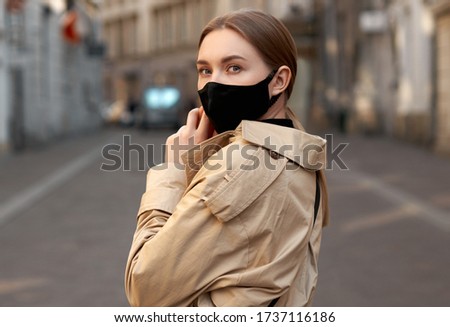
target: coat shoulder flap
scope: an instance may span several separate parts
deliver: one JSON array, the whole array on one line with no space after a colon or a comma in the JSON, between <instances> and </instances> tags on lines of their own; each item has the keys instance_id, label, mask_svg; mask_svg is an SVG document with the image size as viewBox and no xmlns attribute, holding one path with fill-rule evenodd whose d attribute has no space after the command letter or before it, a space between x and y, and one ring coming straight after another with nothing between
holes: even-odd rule
<instances>
[{"instance_id":1,"label":"coat shoulder flap","mask_svg":"<svg viewBox=\"0 0 450 327\"><path fill-rule=\"evenodd\" d=\"M226 159L222 161L224 169L222 178L214 188L209 188L210 191L203 197L205 204L218 219L223 222L227 222L235 217L254 202L274 181L280 174L286 166L287 159L281 156L277 157L271 156L268 150L256 145L248 143L244 144L239 144L233 143L221 150L227 154L221 156ZM234 146L236 151L228 151Z\"/></svg>"}]
</instances>

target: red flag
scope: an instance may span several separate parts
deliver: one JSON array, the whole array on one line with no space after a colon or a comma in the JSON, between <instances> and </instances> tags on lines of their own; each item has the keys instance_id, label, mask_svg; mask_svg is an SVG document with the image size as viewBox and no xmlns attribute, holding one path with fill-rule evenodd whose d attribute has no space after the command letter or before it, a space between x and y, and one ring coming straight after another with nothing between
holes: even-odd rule
<instances>
[{"instance_id":1,"label":"red flag","mask_svg":"<svg viewBox=\"0 0 450 327\"><path fill-rule=\"evenodd\" d=\"M81 36L77 27L78 21L78 15L75 10L70 10L64 14L64 16L62 20L62 32L64 39L71 43L79 43L81 40Z\"/></svg>"}]
</instances>

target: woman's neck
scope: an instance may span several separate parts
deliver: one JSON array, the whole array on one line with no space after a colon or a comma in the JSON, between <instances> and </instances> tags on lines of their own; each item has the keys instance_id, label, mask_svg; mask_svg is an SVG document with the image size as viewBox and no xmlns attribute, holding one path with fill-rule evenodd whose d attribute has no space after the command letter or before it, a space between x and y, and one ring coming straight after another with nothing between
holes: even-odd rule
<instances>
[{"instance_id":1,"label":"woman's neck","mask_svg":"<svg viewBox=\"0 0 450 327\"><path fill-rule=\"evenodd\" d=\"M287 118L286 103L285 94L283 94L269 109L265 114L258 119L259 120L272 119L283 119Z\"/></svg>"}]
</instances>

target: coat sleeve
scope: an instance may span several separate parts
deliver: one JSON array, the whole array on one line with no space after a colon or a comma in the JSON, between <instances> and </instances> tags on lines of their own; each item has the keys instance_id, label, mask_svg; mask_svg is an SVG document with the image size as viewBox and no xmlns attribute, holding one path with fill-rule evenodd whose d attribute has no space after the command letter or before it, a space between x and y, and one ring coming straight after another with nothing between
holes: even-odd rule
<instances>
[{"instance_id":1,"label":"coat sleeve","mask_svg":"<svg viewBox=\"0 0 450 327\"><path fill-rule=\"evenodd\" d=\"M190 306L218 276L228 275L228 279L239 278L228 272L247 264L247 239L242 228L225 227L223 223L216 219L204 202L205 192L214 187L207 181L200 182L185 192L184 172L170 166L163 170L152 168L148 174L146 192L143 196L138 215L137 228L135 232L125 272L125 289L130 304L134 306ZM228 284L235 282L228 280Z\"/></svg>"}]
</instances>

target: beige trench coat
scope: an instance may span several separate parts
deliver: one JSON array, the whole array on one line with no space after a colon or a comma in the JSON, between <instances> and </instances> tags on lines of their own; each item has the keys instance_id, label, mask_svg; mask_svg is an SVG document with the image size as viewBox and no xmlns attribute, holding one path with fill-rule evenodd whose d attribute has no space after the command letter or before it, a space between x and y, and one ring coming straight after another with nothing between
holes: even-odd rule
<instances>
[{"instance_id":1,"label":"beige trench coat","mask_svg":"<svg viewBox=\"0 0 450 327\"><path fill-rule=\"evenodd\" d=\"M313 216L316 186L316 171L325 168L326 158L325 140L296 129L254 121L243 121L236 130L220 134L202 143L196 148L185 153L184 159L186 166L184 170L172 163L151 168L148 173L146 191L142 198L138 214L137 225L127 263L125 277L126 294L131 305L136 306L266 306L277 298L276 306L310 306L317 280L317 267L322 228L328 218L326 186L322 170L320 174L321 200L316 221Z\"/></svg>"}]
</instances>

